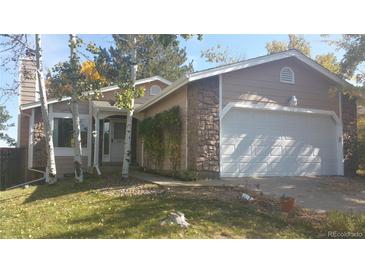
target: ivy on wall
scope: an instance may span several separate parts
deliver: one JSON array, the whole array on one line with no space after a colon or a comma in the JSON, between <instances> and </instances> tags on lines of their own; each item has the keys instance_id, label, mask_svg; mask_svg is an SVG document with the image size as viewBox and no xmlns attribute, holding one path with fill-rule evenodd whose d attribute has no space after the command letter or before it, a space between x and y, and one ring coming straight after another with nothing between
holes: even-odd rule
<instances>
[{"instance_id":1,"label":"ivy on wall","mask_svg":"<svg viewBox=\"0 0 365 274\"><path fill-rule=\"evenodd\" d=\"M161 112L152 117L144 119L139 125L139 132L144 141L144 149L148 156L148 158L157 169L162 169L163 161L166 156L170 160L171 171L176 172L180 163L180 158L181 128L182 124L180 116L180 110L177 105L169 110Z\"/></svg>"}]
</instances>

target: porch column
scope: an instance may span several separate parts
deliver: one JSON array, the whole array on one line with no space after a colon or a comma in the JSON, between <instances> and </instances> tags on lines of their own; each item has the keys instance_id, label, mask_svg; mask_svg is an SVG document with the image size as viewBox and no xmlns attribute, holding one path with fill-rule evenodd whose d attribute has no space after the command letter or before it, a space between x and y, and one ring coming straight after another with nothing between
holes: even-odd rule
<instances>
[{"instance_id":1,"label":"porch column","mask_svg":"<svg viewBox=\"0 0 365 274\"><path fill-rule=\"evenodd\" d=\"M88 100L89 108L89 114L88 131L87 143L88 155L88 167L89 171L92 165L92 161L93 162L91 158L92 154L92 134L90 134L92 131L92 108L91 99Z\"/></svg>"},{"instance_id":2,"label":"porch column","mask_svg":"<svg viewBox=\"0 0 365 274\"><path fill-rule=\"evenodd\" d=\"M96 114L95 117L95 130L94 139L95 137L94 146L94 167L99 175L101 174L99 168L99 130L100 120L98 116L98 114Z\"/></svg>"}]
</instances>

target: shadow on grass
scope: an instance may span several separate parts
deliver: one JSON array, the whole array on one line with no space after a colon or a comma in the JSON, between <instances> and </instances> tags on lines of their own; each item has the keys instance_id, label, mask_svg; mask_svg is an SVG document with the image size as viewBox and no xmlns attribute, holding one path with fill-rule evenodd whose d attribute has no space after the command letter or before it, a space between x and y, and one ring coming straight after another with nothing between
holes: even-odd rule
<instances>
[{"instance_id":1,"label":"shadow on grass","mask_svg":"<svg viewBox=\"0 0 365 274\"><path fill-rule=\"evenodd\" d=\"M155 196L149 196L126 198L114 198L104 205L100 205L96 212L89 213L85 216L72 219L69 223L74 228L70 231L47 235L46 238L153 238L276 238L280 237L295 238L304 238L313 237L313 231L309 231L308 228L300 225L290 226L278 215L269 216L258 212L241 204L214 200L201 200L171 197L167 194L162 194ZM161 222L170 212L175 210L183 212L191 224L191 228L185 229L172 225L160 226Z\"/></svg>"},{"instance_id":2,"label":"shadow on grass","mask_svg":"<svg viewBox=\"0 0 365 274\"><path fill-rule=\"evenodd\" d=\"M117 181L108 177L87 176L82 183L75 183L74 178L67 178L59 180L56 184L52 185L43 184L37 186L35 190L32 193L24 202L24 204L40 200L59 197L65 195L72 194L89 190L101 188L102 187L116 185Z\"/></svg>"}]
</instances>

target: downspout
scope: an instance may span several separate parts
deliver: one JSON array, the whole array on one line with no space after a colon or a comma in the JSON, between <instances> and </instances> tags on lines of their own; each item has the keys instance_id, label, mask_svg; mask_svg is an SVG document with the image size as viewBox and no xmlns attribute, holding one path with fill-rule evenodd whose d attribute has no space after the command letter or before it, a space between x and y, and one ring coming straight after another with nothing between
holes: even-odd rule
<instances>
[{"instance_id":1,"label":"downspout","mask_svg":"<svg viewBox=\"0 0 365 274\"><path fill-rule=\"evenodd\" d=\"M20 187L27 185L28 185L45 180L46 176L45 172L38 170L30 168L27 169L29 170L41 173L44 175L41 178L25 182L26 183L22 183L5 189L8 190Z\"/></svg>"}]
</instances>

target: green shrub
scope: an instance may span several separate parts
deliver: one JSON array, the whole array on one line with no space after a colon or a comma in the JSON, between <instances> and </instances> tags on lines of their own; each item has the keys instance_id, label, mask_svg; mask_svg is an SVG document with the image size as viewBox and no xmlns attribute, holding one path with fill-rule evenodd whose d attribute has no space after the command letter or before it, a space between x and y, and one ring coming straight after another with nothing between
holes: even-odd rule
<instances>
[{"instance_id":1,"label":"green shrub","mask_svg":"<svg viewBox=\"0 0 365 274\"><path fill-rule=\"evenodd\" d=\"M180 148L182 123L181 120L179 107L175 106L169 110L161 112L152 117L146 118L140 123L139 130L140 134L144 141L144 149L147 153L147 157L152 163L156 169L162 169L163 160L165 156L169 159L173 173L176 173L180 162Z\"/></svg>"},{"instance_id":2,"label":"green shrub","mask_svg":"<svg viewBox=\"0 0 365 274\"><path fill-rule=\"evenodd\" d=\"M181 180L186 181L196 181L198 178L198 173L196 171L190 170L186 170L179 172L176 177Z\"/></svg>"}]
</instances>

